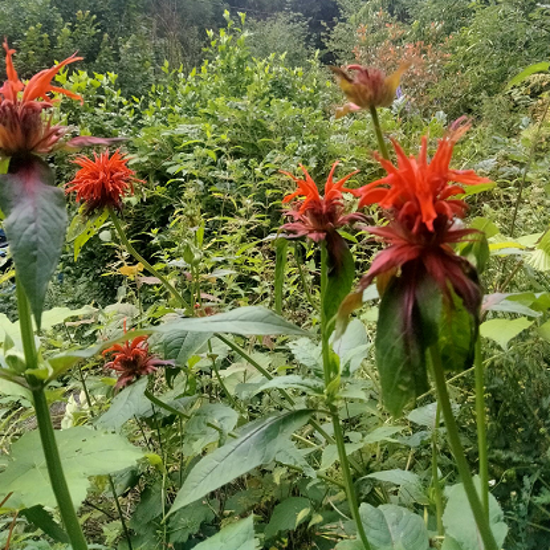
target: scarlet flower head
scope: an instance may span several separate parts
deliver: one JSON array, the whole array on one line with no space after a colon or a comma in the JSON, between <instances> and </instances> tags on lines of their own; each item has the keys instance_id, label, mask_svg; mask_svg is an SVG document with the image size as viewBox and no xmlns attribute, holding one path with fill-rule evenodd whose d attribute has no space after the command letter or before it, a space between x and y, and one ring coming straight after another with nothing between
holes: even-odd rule
<instances>
[{"instance_id":1,"label":"scarlet flower head","mask_svg":"<svg viewBox=\"0 0 550 550\"><path fill-rule=\"evenodd\" d=\"M352 111L381 107L389 107L393 103L402 74L409 68L410 63L402 63L396 71L387 77L382 70L372 67L366 67L356 64L349 65L344 69L337 67L330 67L334 74L340 87L350 102L337 110L336 118L340 118ZM354 71L352 76L346 71Z\"/></svg>"},{"instance_id":2,"label":"scarlet flower head","mask_svg":"<svg viewBox=\"0 0 550 550\"><path fill-rule=\"evenodd\" d=\"M135 172L127 166L128 160L117 150L110 156L108 150L98 155L94 151L94 159L81 155L72 162L81 167L77 172L74 179L66 184L66 194L75 191L77 202L85 202L87 214L108 207L120 210L122 203L122 197L129 193L133 193L133 183L143 182L135 177Z\"/></svg>"},{"instance_id":3,"label":"scarlet flower head","mask_svg":"<svg viewBox=\"0 0 550 550\"><path fill-rule=\"evenodd\" d=\"M6 72L8 78L0 88L0 154L5 157L10 157L17 154L26 154L30 153L45 154L51 152L67 130L63 127L51 124L51 118L44 118L42 111L53 106L53 101L49 94L58 93L82 101L81 96L69 91L51 84L52 80L62 67L82 59L73 55L51 68L40 72L35 75L25 84L20 80L13 64L12 56L16 52L9 47L6 39L3 45L6 55Z\"/></svg>"},{"instance_id":4,"label":"scarlet flower head","mask_svg":"<svg viewBox=\"0 0 550 550\"><path fill-rule=\"evenodd\" d=\"M297 204L295 209L288 210L285 214L295 221L283 225L282 229L288 232L291 239L306 236L315 242L319 242L326 239L327 235L335 233L337 229L349 224L367 219L363 214L356 212L349 214L344 214L343 192L353 193L351 189L344 188L344 184L359 171L354 171L335 183L333 178L336 167L340 163L334 162L325 185L324 198L320 195L317 185L304 167L300 165L305 177L299 178L285 171L280 171L295 181L298 187L295 192L285 197L282 202L287 203L298 197L304 197L303 201Z\"/></svg>"},{"instance_id":5,"label":"scarlet flower head","mask_svg":"<svg viewBox=\"0 0 550 550\"><path fill-rule=\"evenodd\" d=\"M453 198L464 193L463 185L474 185L490 183L489 179L478 176L473 170L454 170L449 167L454 146L470 126L462 117L454 123L449 131L439 143L435 154L429 163L427 156L427 138L423 137L419 157L407 156L396 141L392 140L397 156L397 167L387 160L376 156L389 175L354 191L360 198L360 207L377 203L390 215L390 224L384 227L368 228L369 232L379 237L389 246L377 254L369 271L362 280L361 287L365 287L375 278L383 274L396 273L406 265L411 269L411 262L420 264L414 270L418 277L423 272L432 278L444 295L449 296L450 287L461 297L465 305L474 314L478 310L481 294L473 266L463 258L456 255L451 245L462 241L476 231L456 227L456 219L464 216L467 210L465 200Z\"/></svg>"},{"instance_id":6,"label":"scarlet flower head","mask_svg":"<svg viewBox=\"0 0 550 550\"><path fill-rule=\"evenodd\" d=\"M149 353L149 345L147 341L148 336L140 336L121 344L116 344L103 352L103 355L112 354L111 361L105 364L105 368L114 370L120 373L115 389L118 390L128 385L135 380L139 378L154 373L160 366L174 366L174 361L162 360L156 355Z\"/></svg>"}]
</instances>

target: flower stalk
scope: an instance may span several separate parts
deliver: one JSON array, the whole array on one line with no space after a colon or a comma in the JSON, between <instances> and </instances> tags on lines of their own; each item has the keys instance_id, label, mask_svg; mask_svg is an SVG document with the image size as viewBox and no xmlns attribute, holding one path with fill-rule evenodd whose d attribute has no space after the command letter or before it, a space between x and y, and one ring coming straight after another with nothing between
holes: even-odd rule
<instances>
[{"instance_id":1,"label":"flower stalk","mask_svg":"<svg viewBox=\"0 0 550 550\"><path fill-rule=\"evenodd\" d=\"M61 461L45 392L45 387L42 382L37 380L33 377L26 376L31 388L39 432L51 486L57 501L63 523L67 532L73 550L84 550L88 549L71 497ZM16 291L21 334L27 370L37 369L37 352L34 339L32 320L29 304L21 284L16 281Z\"/></svg>"},{"instance_id":2,"label":"flower stalk","mask_svg":"<svg viewBox=\"0 0 550 550\"><path fill-rule=\"evenodd\" d=\"M377 139L380 152L383 159L389 160L389 154L387 146L384 139L380 122L377 110L375 106L370 106L370 112Z\"/></svg>"},{"instance_id":3,"label":"flower stalk","mask_svg":"<svg viewBox=\"0 0 550 550\"><path fill-rule=\"evenodd\" d=\"M116 214L111 207L108 210L110 219L113 224L122 244L131 255L139 262L143 265L145 269L155 277L159 279L164 286L173 296L180 305L186 309L188 314L192 314L192 309L185 299L183 297L169 281L161 274L142 256L135 249L128 239Z\"/></svg>"},{"instance_id":4,"label":"flower stalk","mask_svg":"<svg viewBox=\"0 0 550 550\"><path fill-rule=\"evenodd\" d=\"M447 436L457 467L465 491L484 546L485 550L499 550L490 526L488 515L486 514L473 480L459 436L458 426L454 417L447 388L444 371L438 346L434 345L430 349L430 354L432 366L432 372L437 392L439 405L441 409L447 430Z\"/></svg>"},{"instance_id":5,"label":"flower stalk","mask_svg":"<svg viewBox=\"0 0 550 550\"><path fill-rule=\"evenodd\" d=\"M482 490L482 501L486 516L489 518L489 481L488 462L486 432L485 417L485 400L484 395L485 391L484 380L484 367L481 353L481 343L478 335L475 347L475 357L474 362L475 378L476 400L476 418L478 441L479 467L479 473Z\"/></svg>"},{"instance_id":6,"label":"flower stalk","mask_svg":"<svg viewBox=\"0 0 550 550\"><path fill-rule=\"evenodd\" d=\"M328 270L329 258L326 242L322 240L321 245L321 328L323 368L327 398L327 404L332 418L334 437L338 452L348 504L357 529L358 536L365 550L371 550L360 514L357 496L354 485L349 462L345 446L344 436L341 425L337 407L334 402L332 397L336 391L334 385L340 373L334 373L331 362L331 352L329 339L331 330L325 310L323 306L328 284Z\"/></svg>"}]
</instances>

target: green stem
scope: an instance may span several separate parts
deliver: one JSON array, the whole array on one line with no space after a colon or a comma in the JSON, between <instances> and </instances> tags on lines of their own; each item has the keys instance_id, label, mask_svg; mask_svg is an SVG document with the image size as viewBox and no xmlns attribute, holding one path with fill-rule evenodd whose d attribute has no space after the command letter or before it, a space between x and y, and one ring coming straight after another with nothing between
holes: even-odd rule
<instances>
[{"instance_id":1,"label":"green stem","mask_svg":"<svg viewBox=\"0 0 550 550\"><path fill-rule=\"evenodd\" d=\"M437 446L438 430L440 419L440 407L438 403L436 410L435 423L432 432L432 483L434 491L436 511L436 517L438 536L444 536L444 528L442 519L443 511L443 497L438 472L438 450Z\"/></svg>"},{"instance_id":2,"label":"green stem","mask_svg":"<svg viewBox=\"0 0 550 550\"><path fill-rule=\"evenodd\" d=\"M139 262L143 265L145 269L155 277L159 279L164 286L173 296L179 303L182 307L186 309L188 313L192 312L192 309L184 298L170 282L161 274L142 256L137 252L127 237L116 214L109 208L109 216L122 243L128 252Z\"/></svg>"},{"instance_id":3,"label":"green stem","mask_svg":"<svg viewBox=\"0 0 550 550\"><path fill-rule=\"evenodd\" d=\"M479 496L474 484L459 436L458 427L454 417L446 384L444 372L439 350L436 346L432 346L430 350L433 374L440 405L447 430L448 440L455 459L458 471L460 476L483 543L486 550L499 550L492 532L488 518L481 503Z\"/></svg>"},{"instance_id":4,"label":"green stem","mask_svg":"<svg viewBox=\"0 0 550 550\"><path fill-rule=\"evenodd\" d=\"M325 388L331 388L327 395L328 406L332 419L334 435L344 482L346 495L353 519L356 525L358 536L364 546L364 550L371 550L360 514L358 502L345 445L344 436L340 421L337 407L332 400L335 390L333 383L340 373L334 373L331 362L331 354L329 338L330 334L329 321L325 312L324 301L328 285L328 254L325 241L321 242L321 327L323 368L325 380Z\"/></svg>"},{"instance_id":5,"label":"green stem","mask_svg":"<svg viewBox=\"0 0 550 550\"><path fill-rule=\"evenodd\" d=\"M476 399L476 417L478 440L479 470L482 492L482 499L483 505L487 519L489 518L489 479L486 432L485 417L485 402L484 395L485 391L484 380L484 368L482 358L480 337L478 336L475 347L475 377Z\"/></svg>"},{"instance_id":6,"label":"green stem","mask_svg":"<svg viewBox=\"0 0 550 550\"><path fill-rule=\"evenodd\" d=\"M370 111L376 136L378 141L380 152L383 158L387 160L389 159L389 154L383 135L376 107L370 106Z\"/></svg>"},{"instance_id":7,"label":"green stem","mask_svg":"<svg viewBox=\"0 0 550 550\"><path fill-rule=\"evenodd\" d=\"M73 504L65 477L56 441L55 435L45 394L44 388L40 386L32 390L39 431L51 486L56 498L62 519L73 550L87 550L87 545Z\"/></svg>"},{"instance_id":8,"label":"green stem","mask_svg":"<svg viewBox=\"0 0 550 550\"><path fill-rule=\"evenodd\" d=\"M129 550L133 550L131 539L126 523L116 490L115 484L111 475L108 475L109 484L114 498L117 510L121 523L124 535L128 544Z\"/></svg>"},{"instance_id":9,"label":"green stem","mask_svg":"<svg viewBox=\"0 0 550 550\"><path fill-rule=\"evenodd\" d=\"M38 427L47 468L52 489L56 498L64 526L67 532L73 550L87 550L87 545L71 497L63 470L43 383L28 375L27 379L32 392ZM16 291L21 335L27 370L37 369L38 365L38 356L34 338L32 319L28 300L20 283L16 279Z\"/></svg>"}]
</instances>

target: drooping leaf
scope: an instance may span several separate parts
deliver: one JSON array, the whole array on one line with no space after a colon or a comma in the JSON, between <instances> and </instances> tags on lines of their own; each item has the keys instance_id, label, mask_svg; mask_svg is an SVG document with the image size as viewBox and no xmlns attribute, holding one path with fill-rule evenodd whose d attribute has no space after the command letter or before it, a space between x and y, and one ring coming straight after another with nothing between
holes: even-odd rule
<instances>
[{"instance_id":1,"label":"drooping leaf","mask_svg":"<svg viewBox=\"0 0 550 550\"><path fill-rule=\"evenodd\" d=\"M57 266L64 242L67 219L63 190L54 186L52 171L46 163L36 156L27 156L21 159L12 159L8 173L0 176L0 207L6 216L4 226L20 282L29 300L36 322L39 328L46 291L50 280Z\"/></svg>"},{"instance_id":2,"label":"drooping leaf","mask_svg":"<svg viewBox=\"0 0 550 550\"><path fill-rule=\"evenodd\" d=\"M360 507L360 515L372 550L428 550L430 546L428 533L423 518L402 507L394 505L382 505L376 508L364 502Z\"/></svg>"},{"instance_id":3,"label":"drooping leaf","mask_svg":"<svg viewBox=\"0 0 550 550\"><path fill-rule=\"evenodd\" d=\"M405 298L407 290L406 285L399 277L391 283L384 293L379 308L379 316L375 342L376 354L376 362L380 378L383 402L390 413L394 416L400 416L404 407L417 395L427 391L428 387L425 359L425 346L419 322L407 323L408 316L404 310L406 302Z\"/></svg>"},{"instance_id":4,"label":"drooping leaf","mask_svg":"<svg viewBox=\"0 0 550 550\"><path fill-rule=\"evenodd\" d=\"M521 83L533 74L544 72L548 71L550 67L550 62L539 62L529 66L511 79L507 84L507 88L510 88L516 85Z\"/></svg>"},{"instance_id":5,"label":"drooping leaf","mask_svg":"<svg viewBox=\"0 0 550 550\"><path fill-rule=\"evenodd\" d=\"M124 438L116 434L106 434L82 427L76 427L61 431L56 431L56 437L65 474L73 502L77 506L85 499L90 476L111 474L131 466L143 456L143 451L132 445ZM11 508L28 508L38 505L54 508L57 503L50 485L47 469L38 431L33 431L23 435L12 447L10 459L7 467L0 475L0 498L14 492L5 505Z\"/></svg>"},{"instance_id":6,"label":"drooping leaf","mask_svg":"<svg viewBox=\"0 0 550 550\"><path fill-rule=\"evenodd\" d=\"M210 503L196 502L179 510L169 518L168 525L168 537L170 544L177 545L187 542L190 536L194 535L200 531L202 523L211 521L215 518L215 514Z\"/></svg>"},{"instance_id":7,"label":"drooping leaf","mask_svg":"<svg viewBox=\"0 0 550 550\"><path fill-rule=\"evenodd\" d=\"M214 536L194 547L194 550L256 550L257 546L254 537L253 515L245 519L227 526Z\"/></svg>"},{"instance_id":8,"label":"drooping leaf","mask_svg":"<svg viewBox=\"0 0 550 550\"><path fill-rule=\"evenodd\" d=\"M328 280L323 307L327 319L330 320L335 316L344 298L350 293L355 275L355 268L354 259L345 240L341 236L336 233L332 238L335 242L327 245L329 252L329 267ZM330 254L331 247L335 248L334 254Z\"/></svg>"},{"instance_id":9,"label":"drooping leaf","mask_svg":"<svg viewBox=\"0 0 550 550\"><path fill-rule=\"evenodd\" d=\"M179 331L170 332L164 336L163 340L164 348L164 355L166 359L170 359L175 361L175 365L183 368L191 357L212 337L212 333L206 332L192 332L177 330Z\"/></svg>"},{"instance_id":10,"label":"drooping leaf","mask_svg":"<svg viewBox=\"0 0 550 550\"><path fill-rule=\"evenodd\" d=\"M307 498L301 497L289 497L275 506L273 513L265 530L265 535L267 539L275 537L279 532L286 531L293 531L310 516L312 508L311 502Z\"/></svg>"},{"instance_id":11,"label":"drooping leaf","mask_svg":"<svg viewBox=\"0 0 550 550\"><path fill-rule=\"evenodd\" d=\"M282 313L283 294L285 275L285 270L287 259L288 240L284 238L278 238L275 245L276 249L276 257L275 280L274 284L275 292L275 310L280 316Z\"/></svg>"},{"instance_id":12,"label":"drooping leaf","mask_svg":"<svg viewBox=\"0 0 550 550\"><path fill-rule=\"evenodd\" d=\"M239 417L238 413L229 407L220 403L207 403L196 410L186 424L182 452L187 456L194 456L199 455L206 446L215 442L235 428ZM217 426L218 430L212 427L212 425Z\"/></svg>"},{"instance_id":13,"label":"drooping leaf","mask_svg":"<svg viewBox=\"0 0 550 550\"><path fill-rule=\"evenodd\" d=\"M288 412L249 424L238 439L231 440L202 459L190 472L178 494L171 509L170 514L187 505L203 497L240 476L261 465L272 461L282 441L289 438L293 432L305 424L309 419L310 411L306 410Z\"/></svg>"},{"instance_id":14,"label":"drooping leaf","mask_svg":"<svg viewBox=\"0 0 550 550\"><path fill-rule=\"evenodd\" d=\"M68 536L64 530L42 506L37 505L30 508L26 508L20 512L20 515L26 518L31 523L43 531L47 535L57 542L66 543L70 543Z\"/></svg>"},{"instance_id":15,"label":"drooping leaf","mask_svg":"<svg viewBox=\"0 0 550 550\"><path fill-rule=\"evenodd\" d=\"M154 328L159 332L163 333L167 332L182 331L210 333L229 333L249 336L256 335L278 335L283 334L303 336L308 336L307 332L262 306L246 306L228 312L200 318L185 318Z\"/></svg>"},{"instance_id":16,"label":"drooping leaf","mask_svg":"<svg viewBox=\"0 0 550 550\"><path fill-rule=\"evenodd\" d=\"M362 362L368 355L371 344L366 332L365 326L359 319L353 319L348 325L343 335L339 338L332 342L334 352L339 356L340 360L341 369L352 374L360 367Z\"/></svg>"},{"instance_id":17,"label":"drooping leaf","mask_svg":"<svg viewBox=\"0 0 550 550\"><path fill-rule=\"evenodd\" d=\"M482 336L490 339L496 342L502 349L507 350L510 341L532 325L534 323L525 317L520 317L516 319L492 319L481 324L480 328L480 332Z\"/></svg>"},{"instance_id":18,"label":"drooping leaf","mask_svg":"<svg viewBox=\"0 0 550 550\"><path fill-rule=\"evenodd\" d=\"M461 550L479 550L481 538L466 493L462 484L457 484L446 489L446 495L448 499L443 516L443 523L445 528L445 532L457 542ZM491 528L498 548L502 548L508 529L504 521L504 515L496 499L490 493L489 498L489 519ZM478 492L480 492L480 484L479 477L475 476L474 483Z\"/></svg>"}]
</instances>

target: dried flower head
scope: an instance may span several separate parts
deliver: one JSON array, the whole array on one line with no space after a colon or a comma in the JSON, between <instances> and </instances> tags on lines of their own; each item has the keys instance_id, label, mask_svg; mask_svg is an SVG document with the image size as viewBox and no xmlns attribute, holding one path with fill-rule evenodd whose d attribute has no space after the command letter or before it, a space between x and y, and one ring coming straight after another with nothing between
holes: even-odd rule
<instances>
[{"instance_id":1,"label":"dried flower head","mask_svg":"<svg viewBox=\"0 0 550 550\"><path fill-rule=\"evenodd\" d=\"M117 390L121 389L140 377L149 375L156 371L160 366L174 366L174 361L162 360L153 354L149 353L149 345L147 341L147 336L140 336L121 344L116 344L103 352L103 355L112 354L111 361L105 364L105 368L114 370L120 373L115 388Z\"/></svg>"},{"instance_id":2,"label":"dried flower head","mask_svg":"<svg viewBox=\"0 0 550 550\"><path fill-rule=\"evenodd\" d=\"M94 153L94 159L84 156L77 157L73 162L81 167L77 172L74 179L66 184L66 193L77 192L76 198L77 202L84 202L87 214L105 208L121 209L122 203L122 197L129 193L133 193L133 184L140 182L135 176L135 172L127 166L128 159L117 150L110 156L108 150L100 154Z\"/></svg>"},{"instance_id":3,"label":"dried flower head","mask_svg":"<svg viewBox=\"0 0 550 550\"><path fill-rule=\"evenodd\" d=\"M340 87L350 102L337 110L336 117L340 118L352 111L381 107L389 107L394 101L402 74L409 68L410 63L402 63L398 69L388 77L384 72L374 67L365 67L356 64L348 65L345 70L338 67L330 67L334 74ZM346 71L354 71L352 76Z\"/></svg>"}]
</instances>

